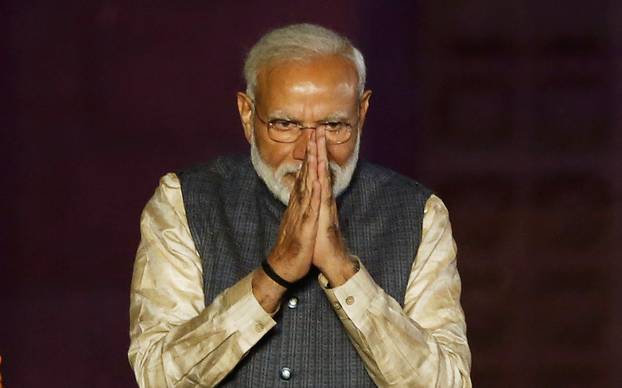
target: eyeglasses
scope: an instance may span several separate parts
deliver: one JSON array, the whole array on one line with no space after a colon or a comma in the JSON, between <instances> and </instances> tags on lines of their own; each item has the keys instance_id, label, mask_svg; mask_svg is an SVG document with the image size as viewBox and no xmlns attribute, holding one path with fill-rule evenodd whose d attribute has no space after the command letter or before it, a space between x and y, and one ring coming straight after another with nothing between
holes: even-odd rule
<instances>
[{"instance_id":1,"label":"eyeglasses","mask_svg":"<svg viewBox=\"0 0 622 388\"><path fill-rule=\"evenodd\" d=\"M346 122L335 120L329 120L317 123L313 126L305 126L300 122L292 120L282 119L274 119L266 121L259 116L255 109L254 113L258 120L267 127L269 136L274 141L282 143L293 143L298 140L305 129L317 129L321 128L325 130L327 144L335 145L347 142L352 137L352 125Z\"/></svg>"}]
</instances>

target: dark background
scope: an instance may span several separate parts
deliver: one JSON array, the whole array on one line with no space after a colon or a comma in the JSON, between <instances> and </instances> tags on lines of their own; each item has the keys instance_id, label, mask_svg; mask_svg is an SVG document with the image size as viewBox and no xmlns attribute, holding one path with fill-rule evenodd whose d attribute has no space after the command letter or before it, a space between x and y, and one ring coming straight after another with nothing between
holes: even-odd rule
<instances>
[{"instance_id":1,"label":"dark background","mask_svg":"<svg viewBox=\"0 0 622 388\"><path fill-rule=\"evenodd\" d=\"M622 321L619 241L622 236L622 110L622 7L619 2L509 0L386 2L375 1L255 2L219 1L140 2L104 1L73 2L63 1L33 2L16 0L2 3L0 26L0 56L2 152L0 291L0 353L7 387L132 387L135 383L127 360L129 283L139 235L139 214L164 173L229 152L248 152L235 107L235 92L244 88L241 72L244 53L264 31L287 23L306 21L319 23L349 35L366 56L373 98L363 142L363 157L387 165L434 188L450 209L463 281L463 300L473 358L472 376L475 387L622 387Z\"/></svg>"}]
</instances>

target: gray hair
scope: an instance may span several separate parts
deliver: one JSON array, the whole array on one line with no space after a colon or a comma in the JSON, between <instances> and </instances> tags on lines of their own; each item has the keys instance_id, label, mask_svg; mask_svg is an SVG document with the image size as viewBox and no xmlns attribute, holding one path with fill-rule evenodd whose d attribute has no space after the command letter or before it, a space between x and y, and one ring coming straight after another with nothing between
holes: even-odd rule
<instances>
[{"instance_id":1,"label":"gray hair","mask_svg":"<svg viewBox=\"0 0 622 388\"><path fill-rule=\"evenodd\" d=\"M264 35L251 49L246 58L244 66L244 75L246 82L246 94L254 101L258 73L263 67L276 61L287 60L303 60L314 56L327 55L339 55L351 61L355 67L358 75L358 92L361 96L364 90L366 75L366 69L363 54L346 38L329 29L317 25L304 23L291 25L273 30Z\"/></svg>"}]
</instances>

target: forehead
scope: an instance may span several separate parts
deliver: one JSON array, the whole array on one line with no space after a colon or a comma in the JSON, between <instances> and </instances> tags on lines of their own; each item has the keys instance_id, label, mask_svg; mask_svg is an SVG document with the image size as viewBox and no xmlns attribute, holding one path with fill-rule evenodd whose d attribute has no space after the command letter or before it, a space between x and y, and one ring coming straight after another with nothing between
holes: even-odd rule
<instances>
[{"instance_id":1,"label":"forehead","mask_svg":"<svg viewBox=\"0 0 622 388\"><path fill-rule=\"evenodd\" d=\"M341 108L345 105L356 103L358 78L354 65L347 59L337 55L319 56L303 60L294 60L278 62L268 66L260 71L258 75L257 92L258 101L263 106L271 108L275 105L282 106L301 104L337 105Z\"/></svg>"}]
</instances>

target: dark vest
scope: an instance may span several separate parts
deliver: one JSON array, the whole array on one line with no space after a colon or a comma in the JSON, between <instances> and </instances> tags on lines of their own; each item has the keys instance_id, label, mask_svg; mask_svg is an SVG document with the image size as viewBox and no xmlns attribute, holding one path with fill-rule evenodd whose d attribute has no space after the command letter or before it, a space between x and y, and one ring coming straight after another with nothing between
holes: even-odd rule
<instances>
[{"instance_id":1,"label":"dark vest","mask_svg":"<svg viewBox=\"0 0 622 388\"><path fill-rule=\"evenodd\" d=\"M276 239L280 222L285 206L272 195L256 173L248 157L222 157L211 163L186 170L179 174L189 227L203 265L205 302L208 306L217 295L256 268L270 252ZM300 301L295 309L288 308L284 302L276 318L277 325L261 339L222 382L220 386L257 387L293 386L298 387L370 387L374 386L352 344L317 281L317 270L313 271L289 291L284 301L295 295ZM357 255L378 284L402 305L410 270L420 242L424 205L432 192L417 183L394 172L369 163L360 162L349 187L337 200L341 230L351 253ZM278 373L283 366L291 369L290 381L281 380Z\"/></svg>"}]
</instances>

